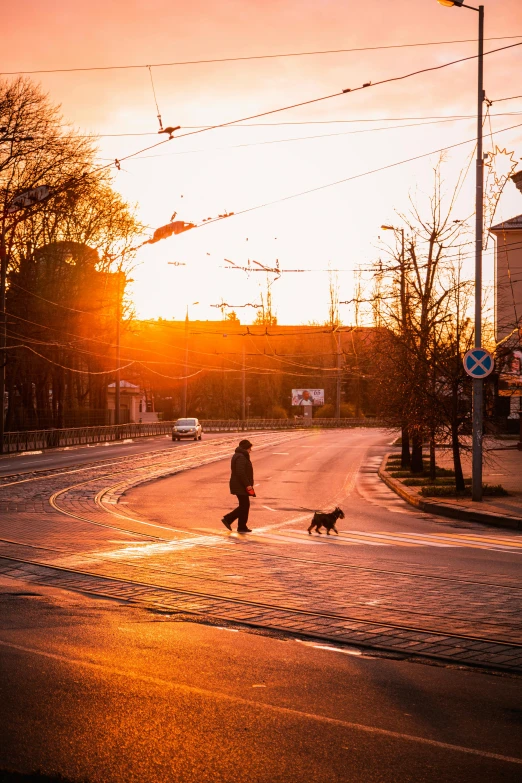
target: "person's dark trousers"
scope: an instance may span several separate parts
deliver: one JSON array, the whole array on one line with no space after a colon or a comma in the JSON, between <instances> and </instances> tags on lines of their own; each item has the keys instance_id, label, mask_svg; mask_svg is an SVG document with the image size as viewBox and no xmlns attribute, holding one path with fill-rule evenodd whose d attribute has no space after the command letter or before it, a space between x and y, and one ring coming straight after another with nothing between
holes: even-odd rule
<instances>
[{"instance_id":1,"label":"person's dark trousers","mask_svg":"<svg viewBox=\"0 0 522 783\"><path fill-rule=\"evenodd\" d=\"M250 497L247 495L235 495L238 499L238 506L231 512L225 515L225 519L232 523L237 519L238 521L238 530L246 529L249 514L250 502Z\"/></svg>"}]
</instances>

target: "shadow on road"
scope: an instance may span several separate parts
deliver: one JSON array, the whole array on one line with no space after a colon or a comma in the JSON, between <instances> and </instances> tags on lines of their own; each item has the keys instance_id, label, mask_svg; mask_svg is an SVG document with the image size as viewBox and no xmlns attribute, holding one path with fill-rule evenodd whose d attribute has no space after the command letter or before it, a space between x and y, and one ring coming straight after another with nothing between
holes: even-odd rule
<instances>
[{"instance_id":1,"label":"shadow on road","mask_svg":"<svg viewBox=\"0 0 522 783\"><path fill-rule=\"evenodd\" d=\"M71 780L60 775L55 776L53 775L50 776L39 772L29 773L20 773L7 770L0 770L0 783L74 783ZM84 779L81 781L75 781L75 783L88 783L88 779Z\"/></svg>"}]
</instances>

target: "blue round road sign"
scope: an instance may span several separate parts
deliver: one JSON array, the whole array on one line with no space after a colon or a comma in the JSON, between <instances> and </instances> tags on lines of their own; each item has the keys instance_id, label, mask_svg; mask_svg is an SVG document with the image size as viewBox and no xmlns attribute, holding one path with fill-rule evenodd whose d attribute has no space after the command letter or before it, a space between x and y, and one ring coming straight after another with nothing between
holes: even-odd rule
<instances>
[{"instance_id":1,"label":"blue round road sign","mask_svg":"<svg viewBox=\"0 0 522 783\"><path fill-rule=\"evenodd\" d=\"M473 378L478 379L487 377L494 370L494 360L492 355L487 350L480 348L475 348L468 351L463 358L463 363L466 373Z\"/></svg>"}]
</instances>

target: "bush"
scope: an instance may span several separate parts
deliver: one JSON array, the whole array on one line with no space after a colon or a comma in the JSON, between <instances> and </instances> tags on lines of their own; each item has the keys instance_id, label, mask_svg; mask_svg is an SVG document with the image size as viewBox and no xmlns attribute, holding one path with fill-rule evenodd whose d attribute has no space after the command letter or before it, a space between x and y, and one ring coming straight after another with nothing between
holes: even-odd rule
<instances>
[{"instance_id":1,"label":"bush","mask_svg":"<svg viewBox=\"0 0 522 783\"><path fill-rule=\"evenodd\" d=\"M451 497L455 498L471 496L471 490L469 486L465 488L464 492L456 492L455 486L440 486L431 485L422 487L421 492L422 495L428 497Z\"/></svg>"},{"instance_id":2,"label":"bush","mask_svg":"<svg viewBox=\"0 0 522 783\"><path fill-rule=\"evenodd\" d=\"M422 487L421 492L422 495L428 497L448 497L459 498L471 496L471 488L468 484L463 492L457 493L454 486L439 486L431 485ZM500 485L493 485L483 484L483 495L493 497L506 496L510 494Z\"/></svg>"},{"instance_id":3,"label":"bush","mask_svg":"<svg viewBox=\"0 0 522 783\"><path fill-rule=\"evenodd\" d=\"M355 406L350 403L343 403L340 407L340 412L341 418L355 418ZM364 414L360 413L360 418L364 418Z\"/></svg>"},{"instance_id":4,"label":"bush","mask_svg":"<svg viewBox=\"0 0 522 783\"><path fill-rule=\"evenodd\" d=\"M390 475L394 478L407 478L416 479L425 478L429 479L429 469L425 464L422 472L413 474L410 470L400 470L400 464L396 465L390 465L389 470L393 471ZM436 467L436 477L454 477L454 471Z\"/></svg>"},{"instance_id":5,"label":"bush","mask_svg":"<svg viewBox=\"0 0 522 783\"><path fill-rule=\"evenodd\" d=\"M318 418L334 418L335 410L333 404L325 404L317 409L314 415Z\"/></svg>"},{"instance_id":6,"label":"bush","mask_svg":"<svg viewBox=\"0 0 522 783\"><path fill-rule=\"evenodd\" d=\"M483 484L483 496L508 496L509 492L503 488L501 484L495 485Z\"/></svg>"},{"instance_id":7,"label":"bush","mask_svg":"<svg viewBox=\"0 0 522 783\"><path fill-rule=\"evenodd\" d=\"M455 478L447 477L436 478L434 483L430 478L406 478L401 482L406 486L451 486L455 487ZM465 479L465 485L471 485L471 479Z\"/></svg>"},{"instance_id":8,"label":"bush","mask_svg":"<svg viewBox=\"0 0 522 783\"><path fill-rule=\"evenodd\" d=\"M437 467L436 470L436 474L437 476L441 476L454 477L455 475L454 470Z\"/></svg>"},{"instance_id":9,"label":"bush","mask_svg":"<svg viewBox=\"0 0 522 783\"><path fill-rule=\"evenodd\" d=\"M271 408L268 418L277 419L288 419L288 413L282 406L276 405Z\"/></svg>"},{"instance_id":10,"label":"bush","mask_svg":"<svg viewBox=\"0 0 522 783\"><path fill-rule=\"evenodd\" d=\"M335 418L335 405L328 403L317 409L314 413L314 417L321 418ZM340 406L340 414L341 418L355 418L355 408L353 404L345 403ZM361 418L364 416L361 413Z\"/></svg>"}]
</instances>

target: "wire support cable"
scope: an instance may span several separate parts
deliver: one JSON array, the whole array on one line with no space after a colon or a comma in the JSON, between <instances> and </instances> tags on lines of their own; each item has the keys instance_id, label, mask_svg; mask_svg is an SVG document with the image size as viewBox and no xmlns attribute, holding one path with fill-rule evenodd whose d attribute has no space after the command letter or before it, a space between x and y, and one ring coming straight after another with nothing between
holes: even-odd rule
<instances>
[{"instance_id":1,"label":"wire support cable","mask_svg":"<svg viewBox=\"0 0 522 783\"><path fill-rule=\"evenodd\" d=\"M0 72L2 76L41 74L52 73L66 73L98 71L123 70L168 67L223 63L298 57L316 56L334 54L355 53L367 51L379 51L467 43L476 43L476 39L456 39L452 40L408 43L365 47L346 48L326 50L316 50L300 52L293 52L218 58L163 62L147 64L130 64L47 69L23 70ZM509 40L522 38L522 35L487 37L484 41Z\"/></svg>"},{"instance_id":2,"label":"wire support cable","mask_svg":"<svg viewBox=\"0 0 522 783\"><path fill-rule=\"evenodd\" d=\"M422 159L470 143L475 143L476 139L469 139L450 145L389 164L348 177L318 186L267 202L240 210L234 212L226 217L227 218L234 217L291 200L297 198L333 187L352 181L402 165ZM217 217L199 224L194 228L201 228L224 219L225 217ZM497 134L521 127L521 123L496 131ZM245 268L248 271L256 271L256 270ZM228 267L232 269L237 267ZM284 270L276 270L280 272Z\"/></svg>"},{"instance_id":3,"label":"wire support cable","mask_svg":"<svg viewBox=\"0 0 522 783\"><path fill-rule=\"evenodd\" d=\"M361 90L407 79L422 74L439 70L463 62L477 59L478 55L474 55L462 58L401 75L373 82L367 82L357 87L349 88L317 98L307 100L237 119L213 125L176 136L170 136L146 147L94 168L89 172L85 172L74 180L66 183L60 188L53 192L54 196L71 188L74 184L78 184L90 176L113 166L120 168L121 163L176 139L184 138L208 131L231 126L244 122L307 105L313 104L350 93L357 92ZM484 52L484 56L521 46L521 42ZM222 218L217 218L204 224L207 225L211 222Z\"/></svg>"},{"instance_id":4,"label":"wire support cable","mask_svg":"<svg viewBox=\"0 0 522 783\"><path fill-rule=\"evenodd\" d=\"M412 77L430 72L437 71L464 62L477 59L479 55L472 55L466 57L421 69L394 77L390 77L374 82L368 81L359 86L351 88L344 88L343 90L313 99L310 99L276 109L270 110L252 115L236 120L209 126L205 128L178 135L176 138L184 138L201 133L207 130L211 130L229 126L281 112L324 101L350 93L357 92L366 89L404 80ZM486 56L513 48L521 46L521 42L484 52L484 56Z\"/></svg>"}]
</instances>

